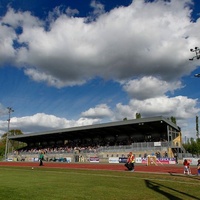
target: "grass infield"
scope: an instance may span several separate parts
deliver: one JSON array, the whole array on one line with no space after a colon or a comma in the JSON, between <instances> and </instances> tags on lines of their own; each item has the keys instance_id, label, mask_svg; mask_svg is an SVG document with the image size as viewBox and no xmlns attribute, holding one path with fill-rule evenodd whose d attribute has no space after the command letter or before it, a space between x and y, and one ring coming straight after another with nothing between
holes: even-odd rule
<instances>
[{"instance_id":1,"label":"grass infield","mask_svg":"<svg viewBox=\"0 0 200 200\"><path fill-rule=\"evenodd\" d=\"M141 200L146 199L151 200L157 200L168 199L179 200L183 199L186 200L193 199L200 200L200 177L196 176L188 176L180 174L164 174L144 173L124 171L87 170L75 169L39 168L32 169L31 167L0 167L0 200L64 200L134 200Z\"/></svg>"}]
</instances>

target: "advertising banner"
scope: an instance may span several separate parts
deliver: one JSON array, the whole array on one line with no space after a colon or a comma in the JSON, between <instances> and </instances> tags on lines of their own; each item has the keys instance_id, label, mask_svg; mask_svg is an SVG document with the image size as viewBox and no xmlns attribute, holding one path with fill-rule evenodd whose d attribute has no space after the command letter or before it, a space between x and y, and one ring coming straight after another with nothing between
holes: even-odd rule
<instances>
[{"instance_id":1,"label":"advertising banner","mask_svg":"<svg viewBox=\"0 0 200 200\"><path fill-rule=\"evenodd\" d=\"M176 164L176 159L174 158L156 158L156 164ZM127 157L109 157L109 163L126 163L127 161ZM147 164L147 158L137 157L135 159L135 163L142 164Z\"/></svg>"},{"instance_id":2,"label":"advertising banner","mask_svg":"<svg viewBox=\"0 0 200 200\"><path fill-rule=\"evenodd\" d=\"M109 157L109 163L119 163L119 157Z\"/></svg>"},{"instance_id":3,"label":"advertising banner","mask_svg":"<svg viewBox=\"0 0 200 200\"><path fill-rule=\"evenodd\" d=\"M34 158L33 159L34 162L38 162L39 161L38 157Z\"/></svg>"},{"instance_id":4,"label":"advertising banner","mask_svg":"<svg viewBox=\"0 0 200 200\"><path fill-rule=\"evenodd\" d=\"M67 163L70 163L71 161L71 157L66 157L65 159Z\"/></svg>"},{"instance_id":5,"label":"advertising banner","mask_svg":"<svg viewBox=\"0 0 200 200\"><path fill-rule=\"evenodd\" d=\"M127 157L119 157L119 163L126 163L127 161Z\"/></svg>"},{"instance_id":6,"label":"advertising banner","mask_svg":"<svg viewBox=\"0 0 200 200\"><path fill-rule=\"evenodd\" d=\"M92 162L99 162L99 157L90 157L89 161Z\"/></svg>"},{"instance_id":7,"label":"advertising banner","mask_svg":"<svg viewBox=\"0 0 200 200\"><path fill-rule=\"evenodd\" d=\"M154 164L176 164L176 159L174 158L156 158L156 163ZM147 158L136 158L136 163L138 163L147 164Z\"/></svg>"}]
</instances>

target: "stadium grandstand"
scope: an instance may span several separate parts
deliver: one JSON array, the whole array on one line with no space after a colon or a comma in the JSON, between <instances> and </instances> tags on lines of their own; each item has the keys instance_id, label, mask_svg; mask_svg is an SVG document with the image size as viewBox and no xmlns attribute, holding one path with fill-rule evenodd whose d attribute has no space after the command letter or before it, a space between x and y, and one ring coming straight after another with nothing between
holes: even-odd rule
<instances>
[{"instance_id":1,"label":"stadium grandstand","mask_svg":"<svg viewBox=\"0 0 200 200\"><path fill-rule=\"evenodd\" d=\"M144 157L151 154L162 157L182 158L185 151L182 145L181 130L177 125L162 116L157 116L159 117L144 118L99 124L75 127L34 133L12 136L8 136L9 140L10 150L13 142L24 143L27 145L20 149L8 152L8 156L11 160L18 161L26 160L27 161L37 160L38 153L42 150L45 154L45 161L59 161L82 162L87 162L89 158L94 157L99 159L103 162L107 162L109 157L126 157L131 150L138 157Z\"/></svg>"}]
</instances>

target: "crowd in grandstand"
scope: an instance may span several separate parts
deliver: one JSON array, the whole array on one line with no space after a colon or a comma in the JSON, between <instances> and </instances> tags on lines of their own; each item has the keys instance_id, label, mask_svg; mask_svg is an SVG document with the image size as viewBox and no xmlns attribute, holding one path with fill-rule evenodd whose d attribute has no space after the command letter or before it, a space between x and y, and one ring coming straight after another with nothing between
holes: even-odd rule
<instances>
[{"instance_id":1,"label":"crowd in grandstand","mask_svg":"<svg viewBox=\"0 0 200 200\"><path fill-rule=\"evenodd\" d=\"M43 154L45 154L49 153L47 154L60 153L79 153L84 152L91 153L89 152L93 153L97 152L98 146L93 147L90 146L86 147L73 147L75 148L69 147L63 147L47 148L37 148L27 149L23 149L16 151L14 151L14 153L15 155L20 154L39 154L41 151L45 153Z\"/></svg>"},{"instance_id":2,"label":"crowd in grandstand","mask_svg":"<svg viewBox=\"0 0 200 200\"><path fill-rule=\"evenodd\" d=\"M37 148L27 149L22 149L18 151L14 151L13 153L14 155L31 154L39 154L42 152L45 154L57 154L72 153L76 154L87 153L98 153L98 150L99 146L94 146L96 147L87 146L89 147L73 147L75 148L69 147L65 147L47 148L43 148L35 149ZM165 150L165 152L156 151L151 153L151 156L155 156L158 158L168 158L168 154ZM147 158L148 154L145 152L143 155L139 154L139 157ZM114 154L108 154L107 157L114 157ZM127 155L125 155L123 153L122 157ZM117 156L119 155L117 154L116 154Z\"/></svg>"}]
</instances>

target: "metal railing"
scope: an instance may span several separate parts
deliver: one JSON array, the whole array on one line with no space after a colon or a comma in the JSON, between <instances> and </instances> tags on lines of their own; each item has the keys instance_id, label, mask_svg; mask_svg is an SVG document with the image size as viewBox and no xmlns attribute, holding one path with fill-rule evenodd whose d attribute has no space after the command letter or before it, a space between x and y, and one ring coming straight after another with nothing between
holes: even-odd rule
<instances>
[{"instance_id":1,"label":"metal railing","mask_svg":"<svg viewBox=\"0 0 200 200\"><path fill-rule=\"evenodd\" d=\"M153 151L157 151L165 149L170 146L168 142L161 142L157 143L153 142L145 142L141 143L133 143L130 145L116 146L112 146L100 147L98 148L98 152L112 152L123 151L127 152L125 151L130 151L130 150L135 152L144 151L148 151L152 150Z\"/></svg>"}]
</instances>

